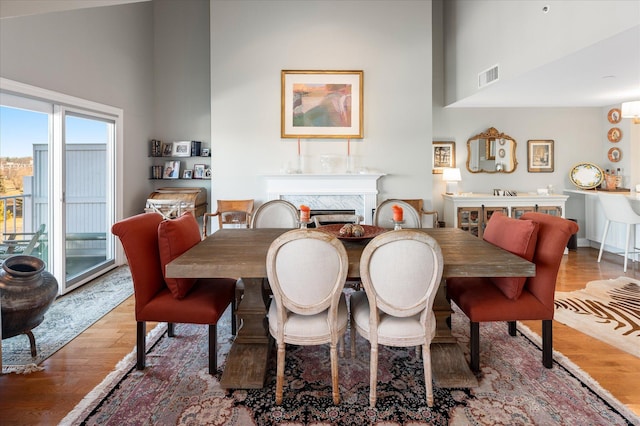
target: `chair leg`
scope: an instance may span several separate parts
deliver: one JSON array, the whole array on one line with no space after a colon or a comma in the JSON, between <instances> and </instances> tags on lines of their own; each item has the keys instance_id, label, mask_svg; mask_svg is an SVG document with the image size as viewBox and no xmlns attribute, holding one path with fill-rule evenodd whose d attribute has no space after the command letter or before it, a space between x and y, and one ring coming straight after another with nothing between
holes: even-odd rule
<instances>
[{"instance_id":1,"label":"chair leg","mask_svg":"<svg viewBox=\"0 0 640 426\"><path fill-rule=\"evenodd\" d=\"M337 347L336 343L331 343L330 348L331 369L332 383L332 391L333 401L336 406L340 403L340 396L338 378L338 358Z\"/></svg>"},{"instance_id":2,"label":"chair leg","mask_svg":"<svg viewBox=\"0 0 640 426\"><path fill-rule=\"evenodd\" d=\"M282 405L283 393L284 372L285 362L285 342L278 342L277 357L277 366L276 389L276 405Z\"/></svg>"},{"instance_id":3,"label":"chair leg","mask_svg":"<svg viewBox=\"0 0 640 426\"><path fill-rule=\"evenodd\" d=\"M473 372L477 372L480 370L479 365L479 322L470 322L470 367Z\"/></svg>"},{"instance_id":4,"label":"chair leg","mask_svg":"<svg viewBox=\"0 0 640 426\"><path fill-rule=\"evenodd\" d=\"M378 358L378 348L377 343L375 344L372 343L370 353L370 407L375 408L377 396L377 380Z\"/></svg>"},{"instance_id":5,"label":"chair leg","mask_svg":"<svg viewBox=\"0 0 640 426\"><path fill-rule=\"evenodd\" d=\"M423 364L424 372L425 385L427 405L430 407L433 407L434 402L432 380L432 368L431 363L430 344L423 344L422 347Z\"/></svg>"},{"instance_id":6,"label":"chair leg","mask_svg":"<svg viewBox=\"0 0 640 426\"><path fill-rule=\"evenodd\" d=\"M547 368L552 368L553 362L553 345L552 320L542 320L542 333L543 355L543 365Z\"/></svg>"},{"instance_id":7,"label":"chair leg","mask_svg":"<svg viewBox=\"0 0 640 426\"><path fill-rule=\"evenodd\" d=\"M24 334L26 334L29 340L30 344L30 350L32 358L37 356L37 350L36 345L35 338L32 332L30 331L28 331Z\"/></svg>"},{"instance_id":8,"label":"chair leg","mask_svg":"<svg viewBox=\"0 0 640 426\"><path fill-rule=\"evenodd\" d=\"M628 257L629 245L632 228L632 224L627 224L625 245L624 262L623 272L625 272L626 274L627 269Z\"/></svg>"},{"instance_id":9,"label":"chair leg","mask_svg":"<svg viewBox=\"0 0 640 426\"><path fill-rule=\"evenodd\" d=\"M175 324L170 322L168 323L167 324L167 333L168 337L175 337Z\"/></svg>"},{"instance_id":10,"label":"chair leg","mask_svg":"<svg viewBox=\"0 0 640 426\"><path fill-rule=\"evenodd\" d=\"M516 336L516 329L517 331L516 325L516 321L508 321L508 331L510 336Z\"/></svg>"},{"instance_id":11,"label":"chair leg","mask_svg":"<svg viewBox=\"0 0 640 426\"><path fill-rule=\"evenodd\" d=\"M214 375L217 370L217 324L210 324L209 327L209 374Z\"/></svg>"},{"instance_id":12,"label":"chair leg","mask_svg":"<svg viewBox=\"0 0 640 426\"><path fill-rule=\"evenodd\" d=\"M609 228L610 222L607 218L605 225L600 248L598 257L597 262L600 263L604 248L607 234Z\"/></svg>"},{"instance_id":13,"label":"chair leg","mask_svg":"<svg viewBox=\"0 0 640 426\"><path fill-rule=\"evenodd\" d=\"M137 358L136 369L141 370L145 368L145 356L146 348L145 350L146 342L146 322L142 321L138 321L137 324L136 342L137 352Z\"/></svg>"}]
</instances>

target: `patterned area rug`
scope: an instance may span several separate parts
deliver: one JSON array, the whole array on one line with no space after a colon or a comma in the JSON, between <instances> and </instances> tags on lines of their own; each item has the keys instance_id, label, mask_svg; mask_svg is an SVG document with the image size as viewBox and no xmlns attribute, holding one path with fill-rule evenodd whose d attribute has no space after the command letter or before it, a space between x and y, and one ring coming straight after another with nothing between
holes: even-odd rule
<instances>
[{"instance_id":1,"label":"patterned area rug","mask_svg":"<svg viewBox=\"0 0 640 426\"><path fill-rule=\"evenodd\" d=\"M133 294L133 286L128 266L123 266L113 270L66 295L59 297L45 314L43 322L32 331L36 340L37 354L35 358L31 357L29 341L25 334L2 340L2 350L3 372L27 373L43 368L36 366L68 343L85 330Z\"/></svg>"},{"instance_id":2,"label":"patterned area rug","mask_svg":"<svg viewBox=\"0 0 640 426\"><path fill-rule=\"evenodd\" d=\"M286 374L283 406L276 406L274 402L275 378L275 352L273 356L266 385L263 389L226 391L219 386L219 378L231 343L227 318L219 327L220 340L219 359L221 365L215 377L207 374L207 348L206 327L180 324L176 326L176 337L168 338L165 333L149 351L146 370L136 371L134 352L119 365L118 369L79 404L60 424L67 425L175 424L180 425L267 425L275 424L354 425L372 424L379 425L522 425L526 424L559 425L594 424L621 425L640 424L640 419L556 351L554 369L545 369L541 363L540 343L528 329L520 326L518 337L509 337L506 324L482 324L480 386L473 389L445 389L434 387L436 405L430 409L426 406L421 360L416 359L414 349L380 348L377 407L371 410L368 403L369 355L367 342L359 337L357 358L341 358L339 368L341 403L337 406L332 404L328 346L287 347ZM453 329L461 345L468 348L468 320L457 311L453 316Z\"/></svg>"},{"instance_id":3,"label":"patterned area rug","mask_svg":"<svg viewBox=\"0 0 640 426\"><path fill-rule=\"evenodd\" d=\"M589 282L585 289L571 292L555 292L555 314L554 319L585 334L607 343L640 358L640 282L626 277L620 277L616 279Z\"/></svg>"}]
</instances>

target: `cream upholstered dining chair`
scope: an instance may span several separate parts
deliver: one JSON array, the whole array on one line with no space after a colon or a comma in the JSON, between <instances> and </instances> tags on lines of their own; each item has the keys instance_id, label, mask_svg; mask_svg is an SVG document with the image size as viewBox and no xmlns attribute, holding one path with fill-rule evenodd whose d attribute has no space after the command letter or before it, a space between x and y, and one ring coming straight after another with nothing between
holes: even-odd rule
<instances>
[{"instance_id":1,"label":"cream upholstered dining chair","mask_svg":"<svg viewBox=\"0 0 640 426\"><path fill-rule=\"evenodd\" d=\"M606 221L604 229L598 257L600 263L605 245L606 239L611 222L616 222L626 225L626 233L624 257L624 264L623 271L627 272L627 265L629 254L629 248L630 238L632 231L640 222L640 215L634 211L628 199L624 195L618 194L606 194L598 191L598 197L603 207L606 217ZM638 248L634 245L634 253L637 253Z\"/></svg>"},{"instance_id":2,"label":"cream upholstered dining chair","mask_svg":"<svg viewBox=\"0 0 640 426\"><path fill-rule=\"evenodd\" d=\"M340 398L338 380L338 343L346 331L348 319L346 300L342 290L348 272L348 257L344 245L333 235L312 229L296 229L284 233L270 245L266 259L267 274L273 293L273 299L268 312L269 331L276 341L277 347L277 363L276 404L282 404L285 366L285 344L308 345L330 344L331 374L333 402L338 405Z\"/></svg>"},{"instance_id":3,"label":"cream upholstered dining chair","mask_svg":"<svg viewBox=\"0 0 640 426\"><path fill-rule=\"evenodd\" d=\"M251 228L280 228L293 229L298 227L299 212L293 204L285 200L276 199L266 202L258 207L252 216L251 221Z\"/></svg>"},{"instance_id":4,"label":"cream upholstered dining chair","mask_svg":"<svg viewBox=\"0 0 640 426\"><path fill-rule=\"evenodd\" d=\"M375 408L376 400L378 357L378 345L402 347L421 346L424 371L427 406L433 406L433 398L430 345L436 331L436 320L432 307L443 274L443 259L441 250L436 240L422 231L403 229L382 234L374 238L364 249L360 263L360 273L365 291L354 292L350 297L351 317L351 345L352 359L356 356L355 349L356 331L370 342L370 406Z\"/></svg>"},{"instance_id":5,"label":"cream upholstered dining chair","mask_svg":"<svg viewBox=\"0 0 640 426\"><path fill-rule=\"evenodd\" d=\"M393 215L393 206L397 205L403 209L403 215L404 223L402 224L402 228L422 228L421 214L408 202L396 199L388 199L377 205L374 215L373 225L385 228L394 228Z\"/></svg>"}]
</instances>

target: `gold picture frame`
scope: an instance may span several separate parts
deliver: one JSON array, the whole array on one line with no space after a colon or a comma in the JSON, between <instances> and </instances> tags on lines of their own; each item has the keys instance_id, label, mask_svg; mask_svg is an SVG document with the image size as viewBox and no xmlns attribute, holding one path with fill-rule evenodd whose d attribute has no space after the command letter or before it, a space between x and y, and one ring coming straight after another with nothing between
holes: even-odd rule
<instances>
[{"instance_id":1,"label":"gold picture frame","mask_svg":"<svg viewBox=\"0 0 640 426\"><path fill-rule=\"evenodd\" d=\"M447 141L434 141L432 144L432 174L442 174L444 169L445 168L456 168L455 142Z\"/></svg>"},{"instance_id":2,"label":"gold picture frame","mask_svg":"<svg viewBox=\"0 0 640 426\"><path fill-rule=\"evenodd\" d=\"M363 71L329 71L281 70L281 138L327 138L358 139L364 137L363 122Z\"/></svg>"},{"instance_id":3,"label":"gold picture frame","mask_svg":"<svg viewBox=\"0 0 640 426\"><path fill-rule=\"evenodd\" d=\"M553 172L554 170L554 140L528 140L527 145L527 162L528 172L536 173Z\"/></svg>"}]
</instances>

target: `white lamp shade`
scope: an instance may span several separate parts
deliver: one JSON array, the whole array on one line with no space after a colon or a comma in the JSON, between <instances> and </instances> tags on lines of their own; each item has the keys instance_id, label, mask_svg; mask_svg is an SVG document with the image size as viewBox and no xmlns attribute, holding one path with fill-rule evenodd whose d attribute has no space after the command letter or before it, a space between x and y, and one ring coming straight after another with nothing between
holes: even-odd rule
<instances>
[{"instance_id":1,"label":"white lamp shade","mask_svg":"<svg viewBox=\"0 0 640 426\"><path fill-rule=\"evenodd\" d=\"M622 103L621 108L621 116L624 118L640 118L640 101L634 101L630 102L626 102Z\"/></svg>"},{"instance_id":2,"label":"white lamp shade","mask_svg":"<svg viewBox=\"0 0 640 426\"><path fill-rule=\"evenodd\" d=\"M444 168L443 171L443 180L447 182L457 182L461 181L461 173L459 168Z\"/></svg>"}]
</instances>

